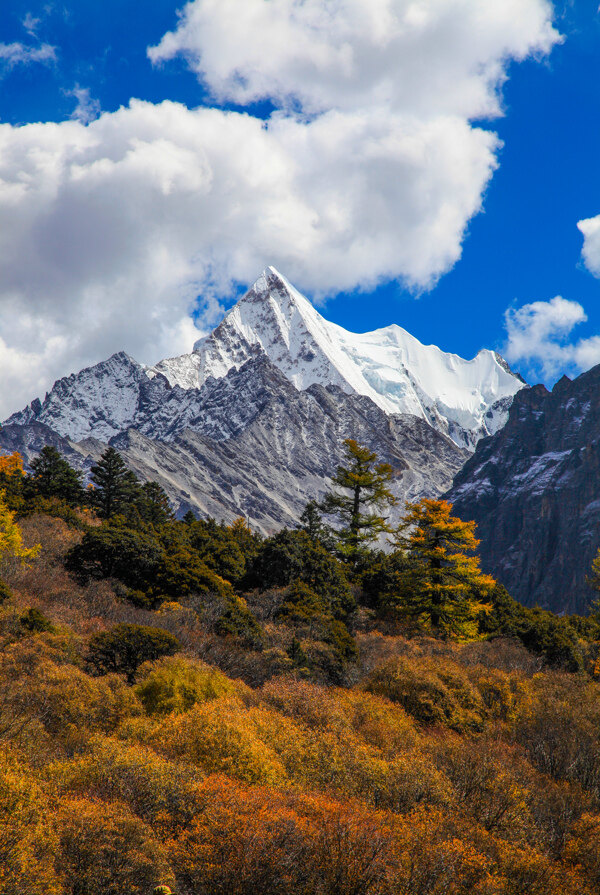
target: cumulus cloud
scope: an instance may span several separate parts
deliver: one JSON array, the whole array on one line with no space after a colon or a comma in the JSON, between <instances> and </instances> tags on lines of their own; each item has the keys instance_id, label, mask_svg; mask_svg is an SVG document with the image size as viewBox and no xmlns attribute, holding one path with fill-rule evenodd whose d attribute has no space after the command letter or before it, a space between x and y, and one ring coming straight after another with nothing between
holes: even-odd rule
<instances>
[{"instance_id":1,"label":"cumulus cloud","mask_svg":"<svg viewBox=\"0 0 600 895\"><path fill-rule=\"evenodd\" d=\"M5 43L0 43L0 75L9 71L20 65L27 65L35 63L49 64L56 61L56 54L54 46L44 43L37 47L25 45L20 42L14 42L9 44Z\"/></svg>"},{"instance_id":2,"label":"cumulus cloud","mask_svg":"<svg viewBox=\"0 0 600 895\"><path fill-rule=\"evenodd\" d=\"M242 105L267 97L276 107L268 121L215 107L192 110L169 101L159 105L133 100L127 108L97 116L88 93L82 91L76 120L0 128L0 337L0 377L10 375L14 388L4 390L0 417L31 399L42 383L123 348L144 362L189 349L199 333L190 317L199 294L209 297L208 312L238 284L252 281L266 264L274 264L301 287L321 297L343 290L371 287L385 279L399 279L416 288L428 288L458 260L467 223L480 210L485 189L497 164L498 137L471 120L500 112L499 92L509 60L547 52L559 38L551 25L551 6L542 0L367 0L277 0L197 0L183 9L178 28L148 52L156 64L183 53L217 100Z\"/></svg>"},{"instance_id":3,"label":"cumulus cloud","mask_svg":"<svg viewBox=\"0 0 600 895\"><path fill-rule=\"evenodd\" d=\"M600 215L588 219L580 220L577 225L584 238L584 242L582 250L582 256L585 264L589 271L596 277L600 277Z\"/></svg>"},{"instance_id":4,"label":"cumulus cloud","mask_svg":"<svg viewBox=\"0 0 600 895\"><path fill-rule=\"evenodd\" d=\"M552 9L547 0L504 0L499 4L480 0L337 0L328 4L320 0L194 0L184 7L176 30L165 35L157 46L149 49L150 58L157 64L181 53L218 98L244 104L268 97L289 107L298 102L309 113L321 112L334 108L352 111L374 105L417 116L456 115L466 118L496 115L499 109L498 91L508 59L521 59L533 52L547 53L559 37L551 25Z\"/></svg>"},{"instance_id":5,"label":"cumulus cloud","mask_svg":"<svg viewBox=\"0 0 600 895\"><path fill-rule=\"evenodd\" d=\"M505 313L507 340L503 352L509 362L526 366L532 374L552 378L561 370L580 372L586 370L600 362L600 335L576 340L571 339L572 332L577 325L588 320L582 304L557 296L548 301L538 301L525 305L518 309L510 308Z\"/></svg>"}]
</instances>

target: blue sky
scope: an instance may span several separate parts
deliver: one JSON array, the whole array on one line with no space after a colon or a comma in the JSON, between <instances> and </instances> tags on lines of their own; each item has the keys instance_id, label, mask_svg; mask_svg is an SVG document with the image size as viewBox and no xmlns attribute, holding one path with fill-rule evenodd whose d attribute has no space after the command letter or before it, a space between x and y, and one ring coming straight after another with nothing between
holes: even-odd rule
<instances>
[{"instance_id":1,"label":"blue sky","mask_svg":"<svg viewBox=\"0 0 600 895\"><path fill-rule=\"evenodd\" d=\"M382 217L390 213L390 224L381 237L387 248L380 261L356 263L356 272L346 273L337 235L320 257L319 243L308 243L305 256L286 247L285 220L276 231L282 238L269 258L268 237L241 259L229 261L226 226L195 250L192 221L185 233L187 255L172 260L182 276L160 279L161 303L149 304L146 314L162 326L156 353L193 342L192 326L181 320L175 336L168 328L169 296L191 309L191 296L201 294L195 317L199 329L215 321L259 262L272 262L319 302L326 317L356 332L397 322L422 340L471 358L481 347L506 348L505 311L542 303L516 320L511 362L531 381L541 377L549 384L565 370L572 375L600 357L595 337L600 331L599 247L590 236L588 265L582 259L583 236L576 223L600 215L600 19L597 2L554 3L552 23L563 39L544 51L536 47L535 26L529 22L531 53L518 48L518 31L506 38L515 58L504 62L492 48L489 59L505 66L506 79L500 91L502 115L463 113L469 128L496 132L504 146L491 150L497 165L495 172L469 174L464 183L474 193L463 209L458 187L424 178L423 191L440 192L440 204L460 206L466 226L464 238L450 232L440 260L429 251L437 231L419 219L419 200L410 194L416 216L393 218L382 187ZM253 120L269 118L275 108L285 119L299 112L311 120L335 110L354 115L352 89L331 81L303 95L292 79L303 77L305 59L290 74L285 57L263 74L280 85L272 97L261 84L251 90L220 83L219 57L208 71L204 45L179 27L176 50L165 49L153 65L146 50L177 28L177 2L156 0L142 6L132 0L84 0L42 3L31 0L8 0L0 12L0 119L17 148L28 123L68 122L78 106L82 126L139 98L155 106L168 99L190 110L200 107L236 111ZM36 368L24 388L42 387L50 379L122 346L152 362L152 332L143 341L136 336L153 279L134 285L135 266L115 282L100 278L89 246L71 254L60 244L50 266L72 266L36 305L48 265L28 283L31 258L21 271L12 262L6 266L6 307L32 307L31 331L38 315L57 350L31 346L31 337L0 315L0 356L4 345L9 379ZM111 327L88 307L119 287L131 296L132 308ZM167 234L155 233L166 259L180 232L177 216L191 214L187 205L165 211ZM13 251L35 251L35 236L57 210L49 207L40 221L29 208L23 226L31 229ZM462 107L462 97L439 109L426 98L409 112L431 120ZM64 189L60 233L80 232L82 225L65 223L73 190ZM73 342L65 327L71 313L69 329L86 328L92 333L87 343ZM456 58L448 56L449 78L460 72L461 43L457 36ZM560 294L565 300L547 325L543 322L551 299ZM46 128L36 136L45 152L54 139ZM252 195L239 233L252 227ZM211 276L204 280L190 258L199 256ZM10 172L11 183L24 182L17 161ZM220 55L227 56L227 28L213 32L224 42ZM102 262L110 268L112 250L108 236ZM76 292L59 314L62 290ZM423 240L403 249L422 224ZM183 154L175 172L168 177L186 177ZM357 174L353 168L347 176L347 191L353 190ZM543 0L523 0L537 15ZM405 113L400 93L389 109ZM110 209L102 208L104 227L111 230ZM12 211L7 207L1 225L10 229ZM97 292L88 292L87 264ZM351 226L369 228L356 213ZM249 84L256 60L246 60ZM257 208L260 219L277 210ZM146 257L133 241L129 252ZM484 210L471 212L480 195ZM480 146L481 159L489 159L490 150ZM195 0L198 7L210 7L210 0ZM320 106L322 92L334 98ZM423 252L419 267L411 260ZM78 299L85 303L85 312L78 311ZM396 228L398 262L394 267ZM163 177L158 158L156 177ZM368 184L378 183L376 170ZM413 77L401 69L397 77ZM572 347L583 339L581 352ZM408 194L403 186L398 203Z\"/></svg>"}]
</instances>

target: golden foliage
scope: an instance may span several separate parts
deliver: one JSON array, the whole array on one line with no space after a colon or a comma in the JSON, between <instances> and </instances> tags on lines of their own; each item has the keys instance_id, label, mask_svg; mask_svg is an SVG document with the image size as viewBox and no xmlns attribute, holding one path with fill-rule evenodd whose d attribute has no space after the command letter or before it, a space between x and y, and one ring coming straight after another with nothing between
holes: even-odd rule
<instances>
[{"instance_id":1,"label":"golden foliage","mask_svg":"<svg viewBox=\"0 0 600 895\"><path fill-rule=\"evenodd\" d=\"M0 569L8 558L15 558L23 564L28 560L36 557L41 548L39 544L29 548L24 547L20 526L15 522L15 514L7 507L4 490L0 490Z\"/></svg>"},{"instance_id":2,"label":"golden foliage","mask_svg":"<svg viewBox=\"0 0 600 895\"><path fill-rule=\"evenodd\" d=\"M61 576L60 555L71 541L64 522L31 517L24 525L26 542L46 539L41 561L27 572L11 573L14 598L0 607L0 892L4 895L143 895L161 884L181 895L594 895L600 888L600 684L586 677L547 671L534 675L535 665L505 641L471 644L364 634L356 680L345 687L324 686L292 676L252 677L269 663L263 654L207 633L198 620L190 627L179 612L149 613L120 600L110 582L81 589ZM90 635L119 623L159 624L181 637L185 652L144 665L134 686L115 674L95 679L85 672L85 657ZM52 633L25 629L20 618L33 601L53 623ZM65 616L74 619L76 633L64 625Z\"/></svg>"}]
</instances>

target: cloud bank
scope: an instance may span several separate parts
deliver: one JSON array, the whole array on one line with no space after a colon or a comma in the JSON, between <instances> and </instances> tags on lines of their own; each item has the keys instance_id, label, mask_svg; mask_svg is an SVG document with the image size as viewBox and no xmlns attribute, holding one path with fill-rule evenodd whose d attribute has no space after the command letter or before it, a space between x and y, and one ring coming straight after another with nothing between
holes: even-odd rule
<instances>
[{"instance_id":1,"label":"cloud bank","mask_svg":"<svg viewBox=\"0 0 600 895\"><path fill-rule=\"evenodd\" d=\"M170 101L158 105L132 100L128 107L92 119L97 109L78 120L0 127L0 373L4 388L0 418L24 404L59 376L123 348L144 362L189 349L199 333L190 316L198 296L226 297L234 282L251 282L266 264L274 264L301 287L321 296L397 278L416 288L428 288L457 261L468 222L480 209L485 188L497 164L498 139L472 120L500 113L499 93L509 61L547 53L559 38L551 23L552 7L541 0L337 0L326 5L320 0L196 0L184 9L177 27L148 52L155 65L182 54L214 97L214 107L192 110ZM269 99L275 108L267 122L252 115L251 102ZM235 102L239 112L218 107Z\"/></svg>"}]
</instances>

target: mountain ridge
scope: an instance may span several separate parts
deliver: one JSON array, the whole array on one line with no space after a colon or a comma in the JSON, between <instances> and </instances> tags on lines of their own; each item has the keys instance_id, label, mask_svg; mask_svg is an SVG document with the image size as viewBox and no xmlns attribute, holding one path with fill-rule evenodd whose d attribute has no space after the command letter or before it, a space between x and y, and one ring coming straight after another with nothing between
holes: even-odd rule
<instances>
[{"instance_id":1,"label":"mountain ridge","mask_svg":"<svg viewBox=\"0 0 600 895\"><path fill-rule=\"evenodd\" d=\"M213 332L198 342L191 354L165 360L148 369L151 374L163 373L171 384L186 387L201 386L210 374L218 378L234 366L239 367L258 347L300 390L316 383L339 385L343 390L368 396L387 413L408 413L421 417L462 446L472 450L479 437L497 430L505 421L507 408L513 395L526 384L496 352L482 348L471 361L432 345L426 346L397 324L360 334L350 332L322 317L304 296L274 268L266 269Z\"/></svg>"},{"instance_id":2,"label":"mountain ridge","mask_svg":"<svg viewBox=\"0 0 600 895\"><path fill-rule=\"evenodd\" d=\"M160 408L157 416L150 412L143 426L127 428L108 439L129 466L143 480L158 480L181 515L188 510L229 521L243 514L255 528L267 534L284 525L294 525L309 499L321 499L330 486L337 464L344 461L344 441L349 437L370 445L394 470L392 489L399 501L397 513L401 512L405 500L440 493L450 486L453 477L469 454L417 416L387 414L365 396L348 394L337 386L316 384L299 391L265 356L256 356L221 379L210 379L201 390L188 390L147 379L149 393L157 386L168 400L180 403L177 417L154 395ZM38 421L6 424L0 431L0 449L20 451L28 462L46 443L52 443L77 467L88 471L109 443L88 436L75 444ZM160 409L164 412L165 429L161 429ZM175 417L180 425L168 426Z\"/></svg>"},{"instance_id":3,"label":"mountain ridge","mask_svg":"<svg viewBox=\"0 0 600 895\"><path fill-rule=\"evenodd\" d=\"M38 398L26 408L10 416L6 422L22 425L35 421L45 423L62 435L76 441L91 435L107 440L129 427L142 427L150 435L146 417L152 401L158 408L157 395L166 400L169 390L201 393L211 379L221 379L256 356L263 355L300 391L314 384L338 386L347 393L368 397L387 414L407 414L420 417L442 434L449 436L458 446L472 450L479 438L503 426L512 397L525 385L497 353L484 348L470 361L421 343L395 323L370 333L354 334L324 319L312 306L277 270L268 267L212 333L200 340L190 354L164 360L153 366L144 366L122 351L104 361L57 381L42 403ZM189 405L180 395L178 403Z\"/></svg>"},{"instance_id":4,"label":"mountain ridge","mask_svg":"<svg viewBox=\"0 0 600 895\"><path fill-rule=\"evenodd\" d=\"M471 362L421 343L396 324L359 336L325 320L293 286L274 269L268 267L212 333L201 339L192 353L145 367L123 351L56 382L46 396L9 417L0 433L0 448L21 451L29 462L44 440L60 448L78 468L88 471L108 444L116 446L136 475L160 482L180 514L188 510L229 519L245 514L263 533L294 524L308 500L321 498L331 485L331 476L344 458L344 440L351 437L368 446L394 469L393 490L400 504L423 496L436 497L448 488L480 436L502 424L514 395L525 386L496 353L483 349Z\"/></svg>"}]
</instances>

